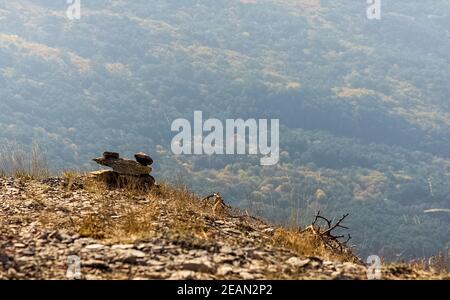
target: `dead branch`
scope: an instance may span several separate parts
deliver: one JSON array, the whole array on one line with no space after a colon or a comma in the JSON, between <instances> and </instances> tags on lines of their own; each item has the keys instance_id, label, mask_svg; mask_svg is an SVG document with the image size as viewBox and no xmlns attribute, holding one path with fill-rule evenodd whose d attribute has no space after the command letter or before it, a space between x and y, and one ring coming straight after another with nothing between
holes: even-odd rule
<instances>
[{"instance_id":1,"label":"dead branch","mask_svg":"<svg viewBox=\"0 0 450 300\"><path fill-rule=\"evenodd\" d=\"M351 238L352 238L350 234L348 234L348 237L346 241L342 242L342 244L347 245Z\"/></svg>"},{"instance_id":2,"label":"dead branch","mask_svg":"<svg viewBox=\"0 0 450 300\"><path fill-rule=\"evenodd\" d=\"M210 195L209 195L202 199L202 201L206 201L207 202L211 199L213 199L212 203L213 207L213 211L214 213L221 212L219 213L225 212L231 209L231 206L227 205L224 201L220 194L221 193L216 192Z\"/></svg>"},{"instance_id":3,"label":"dead branch","mask_svg":"<svg viewBox=\"0 0 450 300\"><path fill-rule=\"evenodd\" d=\"M313 220L312 224L314 227L316 223L319 219L325 220L323 221L327 222L328 228L332 227L331 226L331 221L320 215L320 210L319 210L316 215L314 221Z\"/></svg>"},{"instance_id":4,"label":"dead branch","mask_svg":"<svg viewBox=\"0 0 450 300\"><path fill-rule=\"evenodd\" d=\"M331 231L337 228L338 227L346 229L348 229L349 228L341 225L339 224L350 214L346 213L348 214L343 215L343 217L336 222L335 225L332 226L324 232L323 233L323 234L327 234L331 235Z\"/></svg>"},{"instance_id":5,"label":"dead branch","mask_svg":"<svg viewBox=\"0 0 450 300\"><path fill-rule=\"evenodd\" d=\"M338 250L342 252L344 251L344 247L348 247L347 245L351 238L350 234L347 235L347 239L344 241L339 240L345 238L345 235L334 235L333 232L336 228L349 229L349 228L340 224L344 221L349 214L344 214L343 217L338 220L335 224L329 219L321 215L319 210L315 216L313 221L311 225L301 232L309 231L319 236L322 241L323 241L325 245L333 249ZM327 228L323 229L318 224L318 220L322 220L326 222Z\"/></svg>"},{"instance_id":6,"label":"dead branch","mask_svg":"<svg viewBox=\"0 0 450 300\"><path fill-rule=\"evenodd\" d=\"M219 193L214 193L212 194L207 196L202 199L201 201L206 201L214 197L215 197L219 196L220 198L220 196Z\"/></svg>"}]
</instances>

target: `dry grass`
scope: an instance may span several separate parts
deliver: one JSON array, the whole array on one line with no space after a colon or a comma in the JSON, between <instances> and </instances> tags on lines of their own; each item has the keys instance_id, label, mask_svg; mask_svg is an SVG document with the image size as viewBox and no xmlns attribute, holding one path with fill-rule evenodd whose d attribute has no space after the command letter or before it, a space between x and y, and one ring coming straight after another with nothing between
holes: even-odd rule
<instances>
[{"instance_id":1,"label":"dry grass","mask_svg":"<svg viewBox=\"0 0 450 300\"><path fill-rule=\"evenodd\" d=\"M116 242L128 242L136 239L148 237L160 233L199 239L208 239L207 230L204 223L204 217L213 215L211 205L206 205L185 187L174 188L167 184L161 184L148 191L141 189L138 184L131 181L124 187L115 191L114 197L107 197L109 191L106 185L101 182L87 179L85 183L83 189L88 192L95 198L99 208L92 215L82 218L76 227L81 236L112 240ZM76 181L69 172L67 182ZM154 224L159 225L157 229Z\"/></svg>"},{"instance_id":2,"label":"dry grass","mask_svg":"<svg viewBox=\"0 0 450 300\"><path fill-rule=\"evenodd\" d=\"M30 150L28 151L21 146L15 143L7 143L0 146L0 176L6 176L27 179L42 179L48 177L50 173L45 156L41 148L34 142Z\"/></svg>"},{"instance_id":3,"label":"dry grass","mask_svg":"<svg viewBox=\"0 0 450 300\"><path fill-rule=\"evenodd\" d=\"M77 181L80 175L77 172L68 170L69 171L63 171L61 175L64 179L66 183L65 187L67 191L69 191L73 188Z\"/></svg>"},{"instance_id":4,"label":"dry grass","mask_svg":"<svg viewBox=\"0 0 450 300\"><path fill-rule=\"evenodd\" d=\"M216 238L217 233L207 224L207 220L225 219L230 216L227 212L215 212L214 203L202 200L189 191L187 187L181 184L177 188L164 183L149 191L140 190L132 183L128 186L118 190L114 197L104 197L108 190L106 186L96 181L90 182L88 180L84 186L85 190L97 197L97 201L101 202L100 209L90 216L83 218L78 227L79 233L84 236L112 240L116 242L126 242L159 234L176 238L206 243ZM349 261L355 261L353 254L331 249L317 236L306 232L302 233L294 229L279 228L275 232L272 239L273 246L288 249L301 256L314 256L332 260Z\"/></svg>"},{"instance_id":5,"label":"dry grass","mask_svg":"<svg viewBox=\"0 0 450 300\"><path fill-rule=\"evenodd\" d=\"M86 179L84 183L83 188L84 190L97 197L101 197L105 192L107 188L106 184L100 181L90 179ZM66 178L67 182L74 182L77 180L77 176L74 178L72 178L72 174L70 172L68 178Z\"/></svg>"},{"instance_id":6,"label":"dry grass","mask_svg":"<svg viewBox=\"0 0 450 300\"><path fill-rule=\"evenodd\" d=\"M297 229L290 229L280 228L275 231L273 238L273 245L291 250L299 256L315 256L330 260L354 262L358 262L357 256L356 258L351 251L342 251L335 249L331 249L322 241L318 235L307 232L301 232Z\"/></svg>"},{"instance_id":7,"label":"dry grass","mask_svg":"<svg viewBox=\"0 0 450 300\"><path fill-rule=\"evenodd\" d=\"M283 228L280 228L275 231L273 238L274 245L280 247L289 249L301 256L315 256L324 257L327 251L324 246L316 236L309 234L301 234L297 231Z\"/></svg>"},{"instance_id":8,"label":"dry grass","mask_svg":"<svg viewBox=\"0 0 450 300\"><path fill-rule=\"evenodd\" d=\"M148 211L144 212L131 209L120 216L116 221L108 216L101 213L97 215L91 215L83 219L78 231L81 236L99 239L105 239L116 242L128 242L155 235L152 222L154 215Z\"/></svg>"},{"instance_id":9,"label":"dry grass","mask_svg":"<svg viewBox=\"0 0 450 300\"><path fill-rule=\"evenodd\" d=\"M416 260L410 262L409 264L414 267L420 270L432 271L432 272L440 274L447 274L450 270L449 271L450 259L450 250L441 252L429 258L416 259Z\"/></svg>"},{"instance_id":10,"label":"dry grass","mask_svg":"<svg viewBox=\"0 0 450 300\"><path fill-rule=\"evenodd\" d=\"M155 202L151 203L141 204L132 203L134 202L123 193L119 198L102 197L95 197L97 203L99 204L95 212L83 218L76 226L80 235L84 237L90 237L98 239L105 239L125 242L140 238L143 238L154 233L153 225L158 216L158 208ZM93 195L97 195L100 192L98 191Z\"/></svg>"},{"instance_id":11,"label":"dry grass","mask_svg":"<svg viewBox=\"0 0 450 300\"><path fill-rule=\"evenodd\" d=\"M86 217L82 220L80 225L78 231L81 237L89 237L97 239L101 239L105 238L105 235L108 228L108 224L109 224L108 220L104 218L102 213L96 215L91 215Z\"/></svg>"},{"instance_id":12,"label":"dry grass","mask_svg":"<svg viewBox=\"0 0 450 300\"><path fill-rule=\"evenodd\" d=\"M129 181L120 189L109 189L107 185L86 175L80 175L75 172L65 172L64 176L68 191L72 188L78 189L79 178L84 176L82 189L89 194L95 208L92 213L87 216L83 216L74 223L74 229L78 231L81 236L107 240L118 243L128 243L143 238L161 235L174 238L174 240L187 240L206 245L217 238L217 231L208 224L208 220L226 219L232 216L226 211L217 212L214 208L214 202L199 198L184 185L180 183L176 187L162 182L150 190L142 190L137 182ZM280 228L275 231L272 237L272 246L288 249L300 256L305 257L313 256L331 260L355 262L355 256L349 251L341 251L328 247L320 237L308 232L300 232L297 227L290 228Z\"/></svg>"},{"instance_id":13,"label":"dry grass","mask_svg":"<svg viewBox=\"0 0 450 300\"><path fill-rule=\"evenodd\" d=\"M201 199L194 195L186 186L181 184L177 189L168 184L164 183L159 186L158 190L151 191L151 198L153 201L157 201L162 198L165 202L161 207L160 217L163 218L167 225L167 233L170 234L203 240L209 239L207 232L208 230L205 225L205 218L214 218L215 216L212 205L209 203L202 202Z\"/></svg>"}]
</instances>

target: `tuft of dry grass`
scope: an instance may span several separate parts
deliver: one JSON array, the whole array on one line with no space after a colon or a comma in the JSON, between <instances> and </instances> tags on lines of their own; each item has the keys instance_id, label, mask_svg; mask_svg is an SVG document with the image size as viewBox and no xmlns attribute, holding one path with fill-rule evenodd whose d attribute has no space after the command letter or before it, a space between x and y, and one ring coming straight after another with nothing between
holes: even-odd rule
<instances>
[{"instance_id":1,"label":"tuft of dry grass","mask_svg":"<svg viewBox=\"0 0 450 300\"><path fill-rule=\"evenodd\" d=\"M442 252L428 258L422 258L414 260L409 262L410 265L420 270L424 270L439 274L447 274L450 270L449 268L450 264L450 250Z\"/></svg>"},{"instance_id":2,"label":"tuft of dry grass","mask_svg":"<svg viewBox=\"0 0 450 300\"><path fill-rule=\"evenodd\" d=\"M147 207L143 210L130 209L126 210L121 222L120 223L120 229L125 236L134 237L132 236L140 237L151 234L154 227L152 223L154 219L154 211L153 211Z\"/></svg>"},{"instance_id":3,"label":"tuft of dry grass","mask_svg":"<svg viewBox=\"0 0 450 300\"><path fill-rule=\"evenodd\" d=\"M102 217L101 213L100 215L90 215L82 219L81 223L79 226L78 233L79 233L81 237L88 237L97 239L101 239L105 238L105 234L108 228L108 220Z\"/></svg>"},{"instance_id":4,"label":"tuft of dry grass","mask_svg":"<svg viewBox=\"0 0 450 300\"><path fill-rule=\"evenodd\" d=\"M300 232L299 230L282 228L278 228L274 233L272 241L274 245L280 247L292 250L295 253L300 256L314 256L332 260L352 262L358 262L357 256L356 258L351 251L340 251L336 249L331 249L325 245L318 235L308 232Z\"/></svg>"},{"instance_id":5,"label":"tuft of dry grass","mask_svg":"<svg viewBox=\"0 0 450 300\"><path fill-rule=\"evenodd\" d=\"M81 236L113 240L117 242L122 242L154 235L161 234L191 238L198 240L208 240L210 236L204 218L215 218L212 203L204 203L183 185L175 188L165 183L161 183L148 190L140 189L138 184L131 182L122 188L113 190L114 197L107 196L110 191L104 183L88 177L84 185L84 190L90 193L95 198L99 208L92 214L81 219L76 226ZM157 223L159 228L154 228Z\"/></svg>"},{"instance_id":6,"label":"tuft of dry grass","mask_svg":"<svg viewBox=\"0 0 450 300\"><path fill-rule=\"evenodd\" d=\"M179 235L202 240L205 240L209 238L205 224L205 218L210 217L210 218L214 217L214 214L212 205L203 202L184 185L173 187L165 183L161 183L157 189L151 192L151 198L155 201L159 201L156 199L162 199L165 201L165 205L161 207L161 213L159 217L166 218L168 233L169 234Z\"/></svg>"},{"instance_id":7,"label":"tuft of dry grass","mask_svg":"<svg viewBox=\"0 0 450 300\"><path fill-rule=\"evenodd\" d=\"M81 236L94 238L111 240L117 242L127 242L142 238L148 237L154 235L154 223L157 219L158 213L158 208L154 205L150 205L142 207L127 207L124 205L117 210L112 209L107 205L105 205L93 214L83 218L78 225L78 231Z\"/></svg>"},{"instance_id":8,"label":"tuft of dry grass","mask_svg":"<svg viewBox=\"0 0 450 300\"><path fill-rule=\"evenodd\" d=\"M6 176L27 179L41 179L49 177L50 173L44 153L37 143L33 143L31 150L27 151L24 147L15 143L7 143L0 146L0 176Z\"/></svg>"},{"instance_id":9,"label":"tuft of dry grass","mask_svg":"<svg viewBox=\"0 0 450 300\"><path fill-rule=\"evenodd\" d=\"M69 191L73 188L77 181L80 176L76 171L66 170L68 171L63 171L61 175L62 175L62 177L65 181L65 187L67 191Z\"/></svg>"},{"instance_id":10,"label":"tuft of dry grass","mask_svg":"<svg viewBox=\"0 0 450 300\"><path fill-rule=\"evenodd\" d=\"M324 257L327 251L324 246L317 237L311 234L302 234L295 230L287 229L283 228L279 228L274 232L273 239L273 244L280 247L290 249L295 253L301 256L315 256Z\"/></svg>"},{"instance_id":11,"label":"tuft of dry grass","mask_svg":"<svg viewBox=\"0 0 450 300\"><path fill-rule=\"evenodd\" d=\"M105 183L91 178L87 178L84 180L84 184L83 186L84 190L93 195L97 197L100 197L104 194L107 189L107 187ZM70 181L70 176L69 179Z\"/></svg>"}]
</instances>

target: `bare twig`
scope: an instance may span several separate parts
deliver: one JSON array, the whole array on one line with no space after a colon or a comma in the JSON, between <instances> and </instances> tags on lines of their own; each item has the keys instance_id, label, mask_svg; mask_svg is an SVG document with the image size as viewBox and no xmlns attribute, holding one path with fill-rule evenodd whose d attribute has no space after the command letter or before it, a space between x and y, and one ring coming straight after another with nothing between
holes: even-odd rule
<instances>
[{"instance_id":1,"label":"bare twig","mask_svg":"<svg viewBox=\"0 0 450 300\"><path fill-rule=\"evenodd\" d=\"M329 247L336 250L344 251L344 247L348 247L347 244L351 238L350 234L347 235L347 239L343 242L339 240L345 238L345 235L335 235L331 232L338 228L347 229L349 228L340 224L344 221L344 219L350 214L346 214L341 218L333 225L332 220L326 218L321 215L319 210L315 216L313 221L311 225L301 232L309 230L318 235L325 244ZM317 226L318 220L322 220L326 222L327 228L323 230L318 224Z\"/></svg>"},{"instance_id":2,"label":"bare twig","mask_svg":"<svg viewBox=\"0 0 450 300\"><path fill-rule=\"evenodd\" d=\"M315 225L318 220L318 219L322 219L323 220L327 223L329 229L331 226L331 221L324 217L320 215L320 211L318 211L312 224L314 227Z\"/></svg>"},{"instance_id":3,"label":"bare twig","mask_svg":"<svg viewBox=\"0 0 450 300\"><path fill-rule=\"evenodd\" d=\"M330 234L332 230L333 230L338 227L346 229L349 229L346 227L339 224L350 214L346 213L348 214L343 215L343 217L336 222L336 224L332 226L324 232L322 233L325 234Z\"/></svg>"}]
</instances>

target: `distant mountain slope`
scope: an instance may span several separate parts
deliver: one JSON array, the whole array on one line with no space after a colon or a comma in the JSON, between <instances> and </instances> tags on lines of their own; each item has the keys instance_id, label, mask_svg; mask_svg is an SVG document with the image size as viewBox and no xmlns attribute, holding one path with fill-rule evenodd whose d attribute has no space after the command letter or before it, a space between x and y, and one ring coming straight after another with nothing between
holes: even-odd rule
<instances>
[{"instance_id":1,"label":"distant mountain slope","mask_svg":"<svg viewBox=\"0 0 450 300\"><path fill-rule=\"evenodd\" d=\"M261 0L243 1L83 1L81 20L73 21L66 19L66 1L36 0L3 1L0 5L0 140L29 144L34 140L43 145L53 168L79 167L90 168L88 160L108 148L126 154L148 149L160 163L155 170L167 178L180 177L198 191L217 190L240 206L277 221L308 223L315 210L351 213L350 224L362 229L354 238L364 255L379 253L395 260L400 252L405 256L426 256L449 247L450 227L447 220L423 213L424 209L449 208L450 136L450 105L448 100L450 76L450 4L446 1L402 1L383 3L381 21L366 20L366 1ZM170 150L170 122L179 117L192 119L194 110L202 110L206 118L280 118L282 163L270 168L261 168L255 158L219 156L172 157Z\"/></svg>"}]
</instances>

